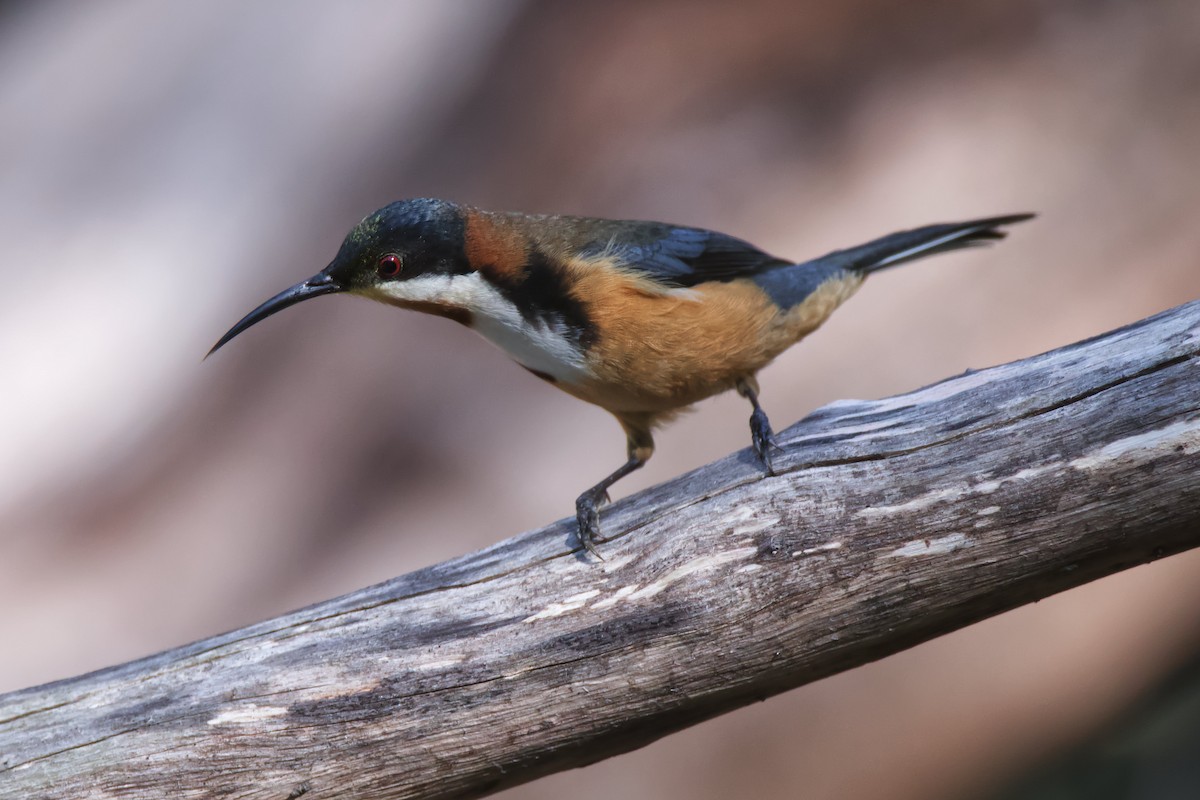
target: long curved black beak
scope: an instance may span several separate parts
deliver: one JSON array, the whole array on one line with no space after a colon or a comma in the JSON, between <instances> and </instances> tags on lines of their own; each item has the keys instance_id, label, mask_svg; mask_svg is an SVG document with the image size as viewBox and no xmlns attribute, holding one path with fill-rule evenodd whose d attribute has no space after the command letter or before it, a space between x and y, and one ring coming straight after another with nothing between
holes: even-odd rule
<instances>
[{"instance_id":1,"label":"long curved black beak","mask_svg":"<svg viewBox=\"0 0 1200 800\"><path fill-rule=\"evenodd\" d=\"M247 329L274 314L311 297L344 291L343 287L326 274L321 273L301 283L295 285L281 292L260 305L235 324L211 349L204 358L210 356L232 339Z\"/></svg>"}]
</instances>

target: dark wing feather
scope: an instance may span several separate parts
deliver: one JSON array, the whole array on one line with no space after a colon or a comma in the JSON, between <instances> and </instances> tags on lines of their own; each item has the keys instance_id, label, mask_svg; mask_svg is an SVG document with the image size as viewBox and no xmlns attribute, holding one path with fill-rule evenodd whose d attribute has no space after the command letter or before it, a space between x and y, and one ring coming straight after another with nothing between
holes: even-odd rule
<instances>
[{"instance_id":1,"label":"dark wing feather","mask_svg":"<svg viewBox=\"0 0 1200 800\"><path fill-rule=\"evenodd\" d=\"M585 250L593 253L606 252L615 256L627 267L667 286L688 287L709 281L727 281L740 277L755 275L765 270L791 263L772 256L737 238L708 230L654 223L621 222L614 225L608 238L593 241Z\"/></svg>"},{"instance_id":2,"label":"dark wing feather","mask_svg":"<svg viewBox=\"0 0 1200 800\"><path fill-rule=\"evenodd\" d=\"M689 287L709 281L728 281L743 277L755 278L785 308L794 303L775 296L784 284L807 286L815 281L825 280L841 270L865 274L934 254L988 243L1004 237L1003 227L1031 218L1031 214L1017 214L958 223L932 225L888 235L859 246L834 252L800 264L772 256L742 240L709 230L650 222L566 218L584 255L613 254L629 268L667 286Z\"/></svg>"}]
</instances>

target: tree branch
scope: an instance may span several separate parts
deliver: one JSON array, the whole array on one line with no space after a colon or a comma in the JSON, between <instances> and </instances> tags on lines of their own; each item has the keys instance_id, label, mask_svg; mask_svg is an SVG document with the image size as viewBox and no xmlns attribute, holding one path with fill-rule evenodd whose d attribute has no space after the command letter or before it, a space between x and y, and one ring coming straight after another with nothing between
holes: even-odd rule
<instances>
[{"instance_id":1,"label":"tree branch","mask_svg":"<svg viewBox=\"0 0 1200 800\"><path fill-rule=\"evenodd\" d=\"M561 522L474 553L267 622L106 670L0 697L0 798L296 798L473 797L629 750L713 715L889 654L1026 602L1200 544L1200 392L1200 303L1192 303L1096 339L880 401L842 401L823 408L782 434L777 477L765 478L747 450L619 503L604 514L604 563L575 553L571 522Z\"/></svg>"}]
</instances>

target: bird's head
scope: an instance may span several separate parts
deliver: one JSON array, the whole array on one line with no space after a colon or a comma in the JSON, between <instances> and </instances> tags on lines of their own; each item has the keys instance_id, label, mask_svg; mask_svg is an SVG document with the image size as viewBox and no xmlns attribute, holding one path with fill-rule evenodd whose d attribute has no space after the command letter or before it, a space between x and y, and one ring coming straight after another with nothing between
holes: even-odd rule
<instances>
[{"instance_id":1,"label":"bird's head","mask_svg":"<svg viewBox=\"0 0 1200 800\"><path fill-rule=\"evenodd\" d=\"M349 232L332 262L316 275L281 292L257 307L231 328L209 351L210 355L245 330L272 315L301 301L321 295L346 292L382 301L419 306L443 301L454 276L469 272L471 268L464 253L465 210L456 204L441 200L421 198L395 202L367 216Z\"/></svg>"}]
</instances>

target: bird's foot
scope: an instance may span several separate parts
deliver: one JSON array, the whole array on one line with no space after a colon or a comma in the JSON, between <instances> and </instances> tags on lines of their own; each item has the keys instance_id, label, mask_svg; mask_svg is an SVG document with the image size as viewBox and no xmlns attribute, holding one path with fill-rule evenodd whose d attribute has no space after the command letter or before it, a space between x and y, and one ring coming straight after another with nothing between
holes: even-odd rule
<instances>
[{"instance_id":1,"label":"bird's foot","mask_svg":"<svg viewBox=\"0 0 1200 800\"><path fill-rule=\"evenodd\" d=\"M761 408L756 406L751 416L750 421L753 449L758 456L768 475L775 475L771 454L772 450L782 451L775 439L774 433L765 412Z\"/></svg>"},{"instance_id":2,"label":"bird's foot","mask_svg":"<svg viewBox=\"0 0 1200 800\"><path fill-rule=\"evenodd\" d=\"M610 501L609 495L605 489L597 487L586 492L579 497L576 502L578 533L578 539L584 548L599 559L603 560L603 556L598 551L595 545L596 539L600 537L599 516L599 508Z\"/></svg>"}]
</instances>

